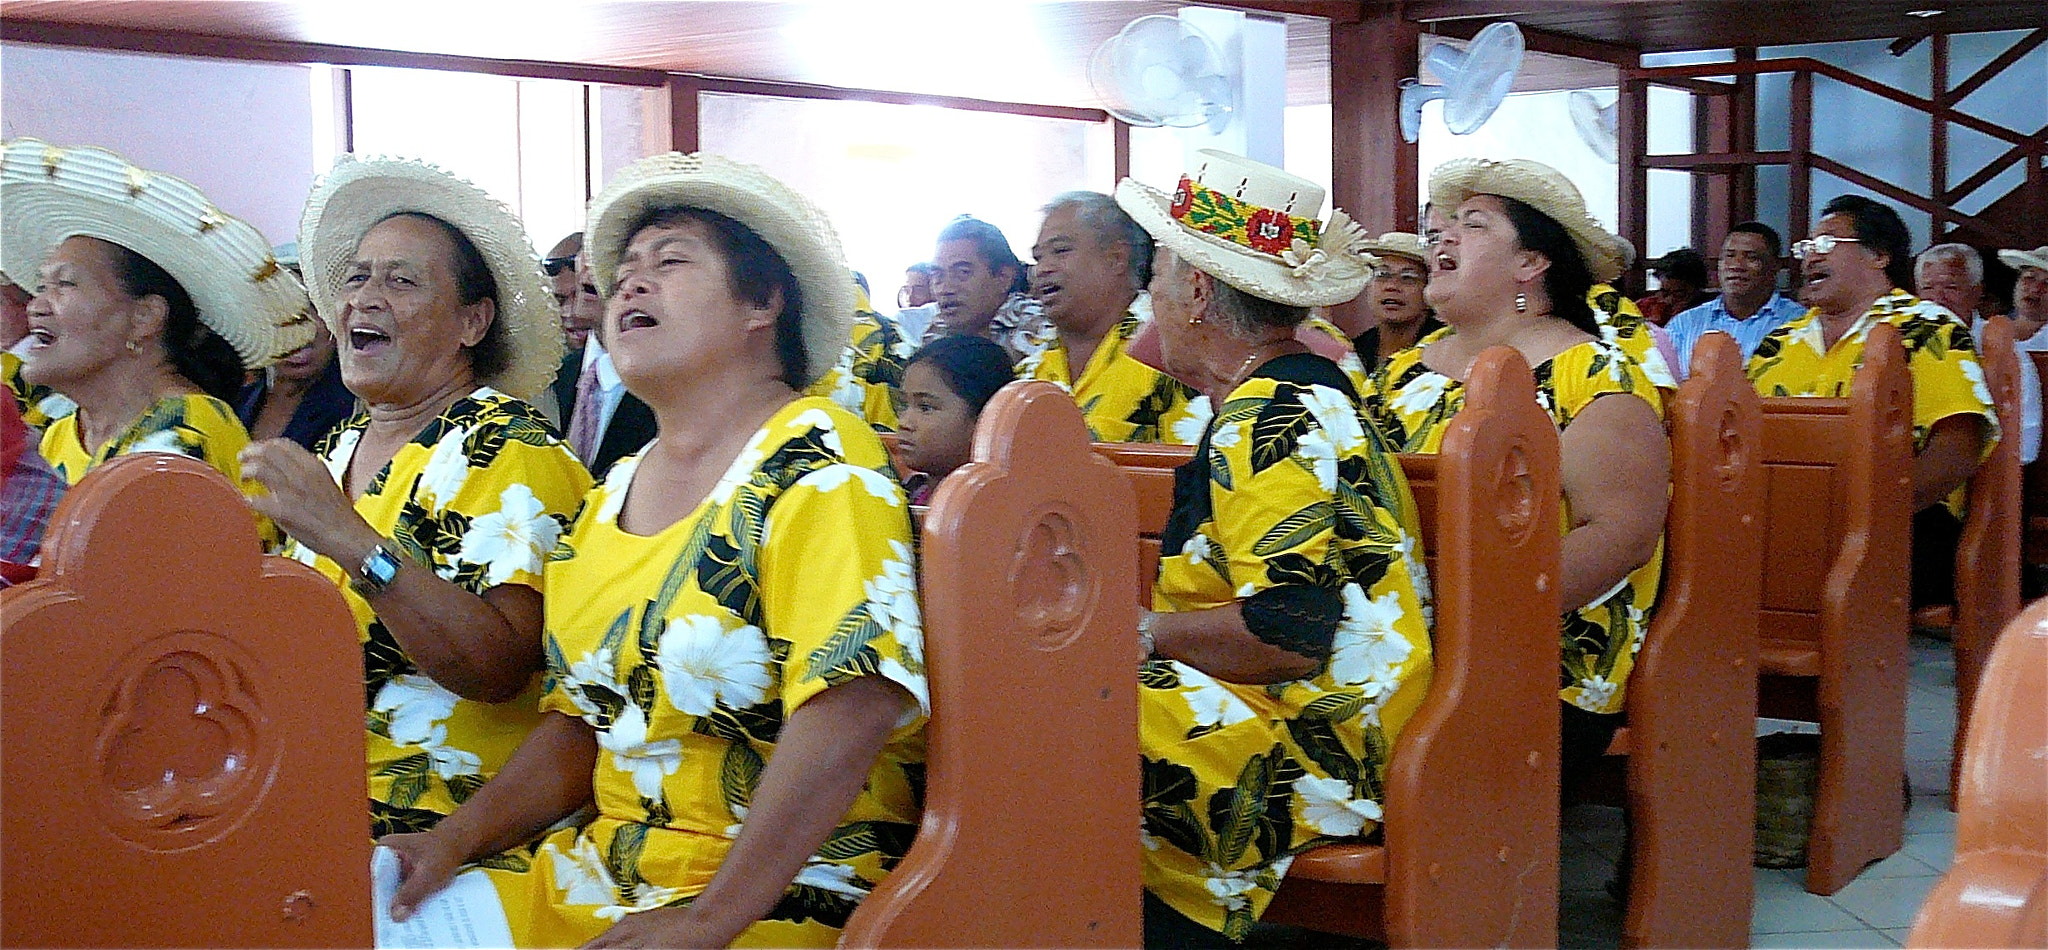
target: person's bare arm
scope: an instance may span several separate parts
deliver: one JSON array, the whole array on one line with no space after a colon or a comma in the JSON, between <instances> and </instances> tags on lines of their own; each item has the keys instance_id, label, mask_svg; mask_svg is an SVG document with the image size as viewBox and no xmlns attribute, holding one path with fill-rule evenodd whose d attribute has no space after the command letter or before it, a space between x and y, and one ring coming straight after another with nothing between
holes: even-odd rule
<instances>
[{"instance_id":1,"label":"person's bare arm","mask_svg":"<svg viewBox=\"0 0 2048 950\"><path fill-rule=\"evenodd\" d=\"M1241 684L1256 685L1292 681L1312 673L1319 661L1261 640L1248 629L1241 604L1234 604L1206 610L1153 615L1154 655L1160 658L1178 660L1218 679Z\"/></svg>"},{"instance_id":2,"label":"person's bare arm","mask_svg":"<svg viewBox=\"0 0 2048 950\"><path fill-rule=\"evenodd\" d=\"M465 699L500 703L520 695L541 665L542 596L536 590L520 585L501 585L479 596L443 579L400 555L401 567L393 582L370 604L412 663L437 683ZM247 502L305 546L353 573L376 544L398 553L397 544L379 534L359 515L320 460L295 443L280 439L249 444L240 456L244 476L264 485L268 492L250 496Z\"/></svg>"},{"instance_id":3,"label":"person's bare arm","mask_svg":"<svg viewBox=\"0 0 2048 950\"><path fill-rule=\"evenodd\" d=\"M1596 400L1581 411L1561 437L1561 481L1574 520L1561 545L1561 607L1572 611L1595 601L1652 558L1663 533L1670 481L1670 450L1664 429L1654 410L1643 400L1625 395L1611 395Z\"/></svg>"},{"instance_id":4,"label":"person's bare arm","mask_svg":"<svg viewBox=\"0 0 2048 950\"><path fill-rule=\"evenodd\" d=\"M1914 459L1914 512L1938 503L1973 476L1980 463L1985 436L1982 416L1960 414L1946 417L1936 422L1927 440Z\"/></svg>"},{"instance_id":5,"label":"person's bare arm","mask_svg":"<svg viewBox=\"0 0 2048 950\"><path fill-rule=\"evenodd\" d=\"M877 676L862 676L817 694L790 715L763 772L740 834L703 893L686 906L630 914L590 943L589 947L723 947L774 908L804 865L844 817L864 785L870 769L911 698L900 686Z\"/></svg>"},{"instance_id":6,"label":"person's bare arm","mask_svg":"<svg viewBox=\"0 0 2048 950\"><path fill-rule=\"evenodd\" d=\"M462 805L428 832L385 836L378 842L394 849L401 858L401 881L390 910L395 920L405 920L417 904L443 888L462 864L524 844L555 822L580 810L592 800L592 776L598 752L594 729L580 719L551 711L529 735L497 774Z\"/></svg>"}]
</instances>

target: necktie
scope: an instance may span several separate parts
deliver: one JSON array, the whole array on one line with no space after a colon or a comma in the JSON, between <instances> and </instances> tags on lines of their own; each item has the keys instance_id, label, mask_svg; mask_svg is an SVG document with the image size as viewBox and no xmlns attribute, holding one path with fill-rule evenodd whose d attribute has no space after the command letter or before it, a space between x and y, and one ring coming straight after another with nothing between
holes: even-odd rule
<instances>
[{"instance_id":1,"label":"necktie","mask_svg":"<svg viewBox=\"0 0 2048 950\"><path fill-rule=\"evenodd\" d=\"M597 362L593 360L584 366L577 383L574 409L567 436L570 447L576 456L587 464L591 463L599 445L602 408Z\"/></svg>"}]
</instances>

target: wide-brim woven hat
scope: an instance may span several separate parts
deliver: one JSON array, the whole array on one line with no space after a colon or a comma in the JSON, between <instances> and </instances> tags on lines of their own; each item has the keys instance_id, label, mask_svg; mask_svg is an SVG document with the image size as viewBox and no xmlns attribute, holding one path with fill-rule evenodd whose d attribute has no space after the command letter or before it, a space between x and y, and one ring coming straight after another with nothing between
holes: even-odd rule
<instances>
[{"instance_id":1,"label":"wide-brim woven hat","mask_svg":"<svg viewBox=\"0 0 2048 950\"><path fill-rule=\"evenodd\" d=\"M1619 240L1591 217L1580 191L1563 175L1548 165L1523 159L1504 160L1461 158L1442 163L1431 172L1428 195L1433 206L1452 212L1473 195L1484 194L1516 199L1552 219L1568 232L1597 282L1611 282L1619 276L1623 256Z\"/></svg>"},{"instance_id":2,"label":"wide-brim woven hat","mask_svg":"<svg viewBox=\"0 0 2048 950\"><path fill-rule=\"evenodd\" d=\"M169 273L193 300L200 322L230 343L247 369L265 367L309 342L315 334L306 293L299 280L277 262L266 239L253 226L216 208L196 186L176 177L139 168L112 152L94 147L62 148L34 138L19 138L0 145L0 263L0 271L25 288L34 287L39 267L62 241L79 235L115 243L148 259Z\"/></svg>"},{"instance_id":3,"label":"wide-brim woven hat","mask_svg":"<svg viewBox=\"0 0 2048 950\"><path fill-rule=\"evenodd\" d=\"M1405 232L1387 232L1377 238L1364 242L1361 246L1362 252L1375 257L1398 256L1426 264L1429 259L1428 250L1422 238L1416 234Z\"/></svg>"},{"instance_id":4,"label":"wide-brim woven hat","mask_svg":"<svg viewBox=\"0 0 2048 950\"><path fill-rule=\"evenodd\" d=\"M1328 306L1348 301L1360 295L1369 277L1370 260L1361 249L1367 235L1340 210L1333 210L1327 222L1320 220L1325 194L1323 187L1274 167L1219 150L1198 150L1195 169L1182 176L1171 196L1127 177L1117 186L1116 202L1158 242L1205 273L1256 297L1292 306Z\"/></svg>"},{"instance_id":5,"label":"wide-brim woven hat","mask_svg":"<svg viewBox=\"0 0 2048 950\"><path fill-rule=\"evenodd\" d=\"M839 238L825 213L808 199L758 167L713 154L672 152L643 158L616 173L589 207L584 248L600 290L609 295L615 283L617 266L632 235L627 231L650 210L686 207L704 209L729 217L751 230L781 256L797 280L806 359L801 382L809 386L836 364L851 340L857 289Z\"/></svg>"},{"instance_id":6,"label":"wide-brim woven hat","mask_svg":"<svg viewBox=\"0 0 2048 950\"><path fill-rule=\"evenodd\" d=\"M341 155L332 170L314 186L302 217L298 242L301 269L315 305L337 339L346 339L340 324L344 275L362 238L372 227L396 213L419 213L439 219L464 234L481 255L496 285L496 320L502 325L510 356L504 371L478 381L516 398L531 398L554 380L564 351L559 312L523 224L510 209L479 187L433 165L414 159Z\"/></svg>"},{"instance_id":7,"label":"wide-brim woven hat","mask_svg":"<svg viewBox=\"0 0 2048 950\"><path fill-rule=\"evenodd\" d=\"M2024 250L2002 249L1997 252L2000 261L2017 270L2031 267L2048 271L2048 244L2030 251Z\"/></svg>"}]
</instances>

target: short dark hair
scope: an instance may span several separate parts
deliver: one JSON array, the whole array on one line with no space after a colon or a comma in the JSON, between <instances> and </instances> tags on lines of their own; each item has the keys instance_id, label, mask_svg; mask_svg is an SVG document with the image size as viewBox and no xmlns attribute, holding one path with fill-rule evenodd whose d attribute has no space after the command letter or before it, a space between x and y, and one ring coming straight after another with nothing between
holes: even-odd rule
<instances>
[{"instance_id":1,"label":"short dark hair","mask_svg":"<svg viewBox=\"0 0 2048 950\"><path fill-rule=\"evenodd\" d=\"M165 354L178 374L212 397L231 404L237 400L244 381L245 367L237 351L223 338L200 320L195 302L181 284L161 266L130 248L110 242L98 241L110 250L109 261L124 294L133 299L156 295L166 302L167 312L163 341Z\"/></svg>"},{"instance_id":2,"label":"short dark hair","mask_svg":"<svg viewBox=\"0 0 2048 950\"><path fill-rule=\"evenodd\" d=\"M1897 212L1888 206L1861 195L1845 194L1831 200L1822 208L1821 218L1839 214L1847 216L1850 220L1854 236L1868 251L1887 255L1885 274L1895 288L1911 288L1914 284L1910 232Z\"/></svg>"},{"instance_id":3,"label":"short dark hair","mask_svg":"<svg viewBox=\"0 0 2048 950\"><path fill-rule=\"evenodd\" d=\"M993 224L968 215L961 215L945 226L938 235L937 243L965 240L974 244L984 263L992 272L1008 268L1013 269L1014 276L1009 293L1023 293L1028 289L1029 283L1025 267L1013 250L1005 235Z\"/></svg>"},{"instance_id":4,"label":"short dark hair","mask_svg":"<svg viewBox=\"0 0 2048 950\"><path fill-rule=\"evenodd\" d=\"M1559 222L1521 201L1504 196L1497 196L1502 203L1521 249L1543 254L1550 263L1543 276L1544 289L1554 316L1595 337L1602 336L1599 324L1587 299L1594 282L1589 266L1571 235Z\"/></svg>"},{"instance_id":5,"label":"short dark hair","mask_svg":"<svg viewBox=\"0 0 2048 950\"><path fill-rule=\"evenodd\" d=\"M503 301L493 275L477 247L462 230L442 219L422 212L399 212L387 216L378 223L400 217L416 220L433 225L448 238L454 250L453 268L459 303L468 306L487 298L493 302L495 315L483 338L468 350L472 371L480 379L496 378L511 366L512 348L509 332L505 326Z\"/></svg>"},{"instance_id":6,"label":"short dark hair","mask_svg":"<svg viewBox=\"0 0 2048 950\"><path fill-rule=\"evenodd\" d=\"M1761 222L1752 220L1739 223L1730 229L1729 234L1744 233L1756 235L1764 241L1772 258L1779 258L1783 256L1783 246L1781 237L1776 230Z\"/></svg>"},{"instance_id":7,"label":"short dark hair","mask_svg":"<svg viewBox=\"0 0 2048 950\"><path fill-rule=\"evenodd\" d=\"M777 290L781 292L783 306L775 321L775 347L784 383L798 390L808 385L808 359L802 322L803 300L799 283L786 260L757 233L735 219L715 211L692 206L653 207L642 213L625 232L627 241L650 228L674 228L690 222L704 224L711 234L710 242L726 262L729 290L735 297L753 306L765 306Z\"/></svg>"},{"instance_id":8,"label":"short dark hair","mask_svg":"<svg viewBox=\"0 0 2048 950\"><path fill-rule=\"evenodd\" d=\"M1125 246L1129 263L1129 274L1135 290L1144 290L1151 281L1154 243L1149 233L1123 210L1111 195L1085 190L1064 192L1052 199L1041 211L1048 216L1060 210L1074 208L1081 223L1095 232L1104 245L1115 243Z\"/></svg>"},{"instance_id":9,"label":"short dark hair","mask_svg":"<svg viewBox=\"0 0 2048 950\"><path fill-rule=\"evenodd\" d=\"M1703 257L1695 250L1689 247L1682 247L1669 252L1649 264L1649 269L1662 277L1675 279L1690 283L1696 287L1704 287L1707 281L1707 269Z\"/></svg>"},{"instance_id":10,"label":"short dark hair","mask_svg":"<svg viewBox=\"0 0 2048 950\"><path fill-rule=\"evenodd\" d=\"M936 264L929 262L917 262L906 266L905 271L907 275L913 273L929 277L937 276L939 269Z\"/></svg>"},{"instance_id":11,"label":"short dark hair","mask_svg":"<svg viewBox=\"0 0 2048 950\"><path fill-rule=\"evenodd\" d=\"M905 371L916 365L929 364L936 370L951 390L968 404L977 416L997 392L1016 378L1009 352L991 340L978 336L957 334L943 336L919 348L905 364Z\"/></svg>"}]
</instances>

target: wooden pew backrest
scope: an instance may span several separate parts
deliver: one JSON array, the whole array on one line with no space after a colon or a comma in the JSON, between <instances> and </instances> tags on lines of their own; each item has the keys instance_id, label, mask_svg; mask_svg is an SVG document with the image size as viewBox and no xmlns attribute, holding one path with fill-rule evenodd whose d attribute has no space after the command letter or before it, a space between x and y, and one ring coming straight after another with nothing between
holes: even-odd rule
<instances>
[{"instance_id":1,"label":"wooden pew backrest","mask_svg":"<svg viewBox=\"0 0 2048 950\"><path fill-rule=\"evenodd\" d=\"M1757 629L1763 547L1760 400L1744 374L1738 346L1727 334L1708 334L1695 349L1692 370L1669 407L1673 486L1667 524L1663 585L1649 632L1628 681L1627 710L1631 737L1627 795L1632 811L1632 869L1624 942L1631 947L1738 946L1747 940L1751 923L1754 783Z\"/></svg>"},{"instance_id":2,"label":"wooden pew backrest","mask_svg":"<svg viewBox=\"0 0 2048 950\"><path fill-rule=\"evenodd\" d=\"M1921 907L1907 945L1917 947L2048 947L2048 704L2041 700L2048 692L2048 599L2036 602L2008 626L1997 641L1981 678L1958 787L1954 862Z\"/></svg>"},{"instance_id":3,"label":"wooden pew backrest","mask_svg":"<svg viewBox=\"0 0 2048 950\"><path fill-rule=\"evenodd\" d=\"M1 696L0 827L5 838L0 943L15 946L364 946L372 941L362 728L361 655L352 618L334 584L300 563L263 555L241 494L205 464L168 453L115 458L70 490L50 525L40 579L0 593L0 648L7 657L7 688Z\"/></svg>"},{"instance_id":4,"label":"wooden pew backrest","mask_svg":"<svg viewBox=\"0 0 2048 950\"><path fill-rule=\"evenodd\" d=\"M1018 382L997 393L978 421L973 459L941 485L924 520L922 588L931 707L924 819L912 851L848 921L842 947L1012 946L1121 947L1139 944L1140 826L1136 605L1130 598L1136 562L1136 515L1130 488L1114 466L1090 452L1085 424L1069 395L1047 382Z\"/></svg>"},{"instance_id":5,"label":"wooden pew backrest","mask_svg":"<svg viewBox=\"0 0 2048 950\"><path fill-rule=\"evenodd\" d=\"M1968 515L1959 539L1955 565L1955 608L1950 637L1955 661L1957 717L1951 773L1951 794L1960 787L1961 762L1977 684L1995 641L2020 608L2020 556L2022 525L2018 439L2022 430L2018 357L2014 347L2012 321L2004 317L1987 317L1977 327L1978 357L2004 435L1972 477L1968 487Z\"/></svg>"}]
</instances>

